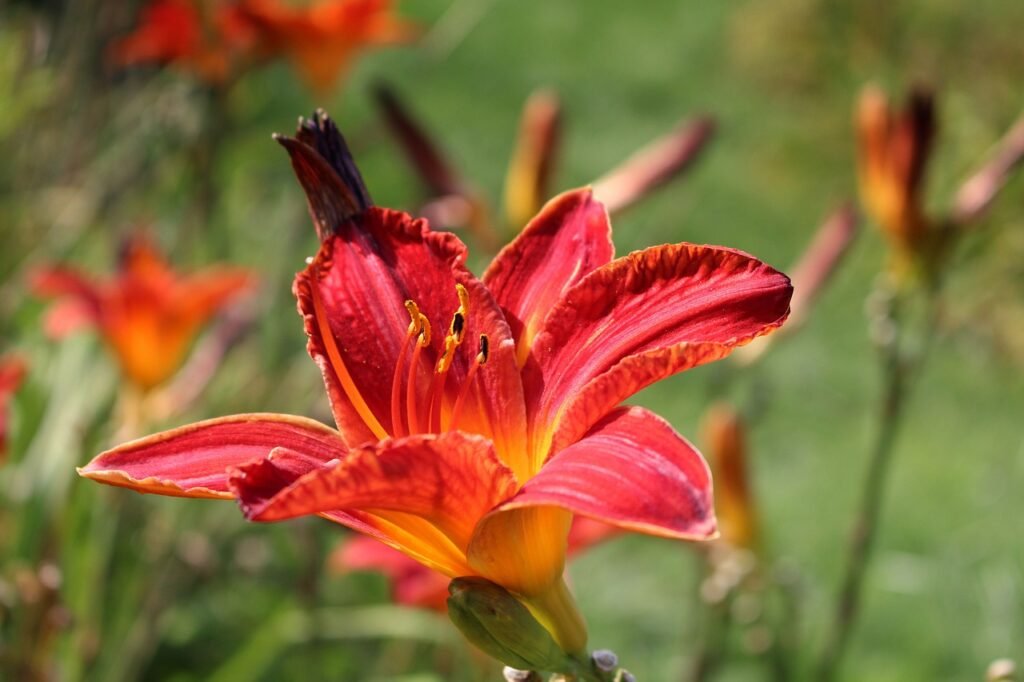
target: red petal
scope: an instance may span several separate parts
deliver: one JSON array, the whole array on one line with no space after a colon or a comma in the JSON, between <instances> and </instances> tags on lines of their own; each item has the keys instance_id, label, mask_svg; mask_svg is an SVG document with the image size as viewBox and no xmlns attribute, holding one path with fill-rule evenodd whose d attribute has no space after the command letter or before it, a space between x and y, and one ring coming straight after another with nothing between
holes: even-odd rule
<instances>
[{"instance_id":1,"label":"red petal","mask_svg":"<svg viewBox=\"0 0 1024 682\"><path fill-rule=\"evenodd\" d=\"M610 409L640 389L671 374L727 355L731 349L779 326L787 316L792 288L787 277L747 254L724 248L680 244L660 246L633 253L598 269L569 290L548 316L544 329L534 342L532 357L524 369L524 384L533 425L533 452L538 466L550 449L544 445L555 437L556 447L574 441Z\"/></svg>"},{"instance_id":2,"label":"red petal","mask_svg":"<svg viewBox=\"0 0 1024 682\"><path fill-rule=\"evenodd\" d=\"M464 549L477 522L485 513L514 492L516 484L512 472L499 461L489 440L457 432L419 435L364 446L354 450L337 466L314 471L274 493L269 486L264 462L255 462L241 466L230 476L230 485L237 494L242 508L248 518L259 521L275 521L304 515L353 510L399 512L423 519L439 529L459 547Z\"/></svg>"},{"instance_id":3,"label":"red petal","mask_svg":"<svg viewBox=\"0 0 1024 682\"><path fill-rule=\"evenodd\" d=\"M68 296L80 301L85 305L94 310L98 310L101 302L101 296L100 287L86 277L73 270L61 267L39 269L30 273L29 278L29 286L37 296L46 297L55 297Z\"/></svg>"},{"instance_id":4,"label":"red petal","mask_svg":"<svg viewBox=\"0 0 1024 682\"><path fill-rule=\"evenodd\" d=\"M331 555L331 565L344 570L364 570L377 571L388 577L394 601L400 604L446 611L447 587L450 581L446 576L428 568L404 554L369 537L362 536L353 538L340 547Z\"/></svg>"},{"instance_id":5,"label":"red petal","mask_svg":"<svg viewBox=\"0 0 1024 682\"><path fill-rule=\"evenodd\" d=\"M257 458L262 458L276 448L285 447L295 452L287 467L298 467L303 459L313 462L326 462L345 455L346 447L337 432L315 421L301 417L276 414L245 414L204 421L130 442L101 454L79 470L80 475L108 484L131 488L141 492L190 497L232 498L227 483L227 470Z\"/></svg>"},{"instance_id":6,"label":"red petal","mask_svg":"<svg viewBox=\"0 0 1024 682\"><path fill-rule=\"evenodd\" d=\"M455 283L466 286L470 300L465 336L446 379L445 414L449 414L478 350L478 335L488 334L492 353L476 379L486 390L472 391L462 424L465 429L494 436L499 445L526 428L520 379L515 369L508 326L486 288L464 268L465 247L453 234L430 231L425 222L396 211L371 208L358 221L352 220L337 228L335 235L324 242L315 261L297 277L294 288L309 337L309 351L323 371L337 422L350 443L354 445L403 433L391 420L392 382L410 322L404 302L412 299L432 324L431 347L421 355L416 403L425 409L436 358L440 356L448 327L459 304ZM401 360L408 366L409 356Z\"/></svg>"},{"instance_id":7,"label":"red petal","mask_svg":"<svg viewBox=\"0 0 1024 682\"><path fill-rule=\"evenodd\" d=\"M495 511L494 515L528 507L555 506L631 530L662 536L689 539L708 539L716 532L709 471L706 463L697 450L672 429L667 422L642 407L618 408L602 420L581 440L558 453L508 502Z\"/></svg>"},{"instance_id":8,"label":"red petal","mask_svg":"<svg viewBox=\"0 0 1024 682\"><path fill-rule=\"evenodd\" d=\"M516 341L520 364L525 361L534 337L540 329L548 313L569 289L596 268L610 262L614 252L608 216L603 206L594 199L588 188L565 193L549 201L513 242L502 250L485 273L484 280L504 312Z\"/></svg>"},{"instance_id":9,"label":"red petal","mask_svg":"<svg viewBox=\"0 0 1024 682\"><path fill-rule=\"evenodd\" d=\"M570 556L583 551L590 547L620 534L623 530L616 526L586 517L582 516L574 518L568 538L568 552Z\"/></svg>"},{"instance_id":10,"label":"red petal","mask_svg":"<svg viewBox=\"0 0 1024 682\"><path fill-rule=\"evenodd\" d=\"M177 293L179 303L187 314L201 321L205 321L230 302L255 284L255 277L247 271L241 269L221 267L213 267L184 278Z\"/></svg>"}]
</instances>

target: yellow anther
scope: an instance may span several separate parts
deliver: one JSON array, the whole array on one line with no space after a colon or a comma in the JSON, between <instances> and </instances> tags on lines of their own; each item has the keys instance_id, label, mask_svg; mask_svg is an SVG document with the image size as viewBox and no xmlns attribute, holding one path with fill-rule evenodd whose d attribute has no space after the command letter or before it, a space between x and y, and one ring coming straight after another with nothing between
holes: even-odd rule
<instances>
[{"instance_id":1,"label":"yellow anther","mask_svg":"<svg viewBox=\"0 0 1024 682\"><path fill-rule=\"evenodd\" d=\"M426 316L422 314L419 314L420 331L419 344L424 347L429 346L431 341L431 326Z\"/></svg>"},{"instance_id":2,"label":"yellow anther","mask_svg":"<svg viewBox=\"0 0 1024 682\"><path fill-rule=\"evenodd\" d=\"M469 308L469 294L465 287L461 284L457 282L456 287L457 295L459 299L459 310L464 316L468 316Z\"/></svg>"},{"instance_id":3,"label":"yellow anther","mask_svg":"<svg viewBox=\"0 0 1024 682\"><path fill-rule=\"evenodd\" d=\"M464 338L465 330L465 318L463 314L457 311L454 315L450 327L449 336L453 337L457 344L461 344Z\"/></svg>"},{"instance_id":4,"label":"yellow anther","mask_svg":"<svg viewBox=\"0 0 1024 682\"><path fill-rule=\"evenodd\" d=\"M485 334L481 334L479 341L479 352L476 358L477 364L483 365L487 362L489 354L489 337Z\"/></svg>"},{"instance_id":5,"label":"yellow anther","mask_svg":"<svg viewBox=\"0 0 1024 682\"><path fill-rule=\"evenodd\" d=\"M422 326L421 318L423 317L417 304L411 300L405 300L404 305L410 316L410 324L407 332L411 335L416 335L420 333Z\"/></svg>"},{"instance_id":6,"label":"yellow anther","mask_svg":"<svg viewBox=\"0 0 1024 682\"><path fill-rule=\"evenodd\" d=\"M453 336L450 335L445 338L445 347L443 352L437 363L437 373L444 373L448 371L454 358L455 351L459 343Z\"/></svg>"}]
</instances>

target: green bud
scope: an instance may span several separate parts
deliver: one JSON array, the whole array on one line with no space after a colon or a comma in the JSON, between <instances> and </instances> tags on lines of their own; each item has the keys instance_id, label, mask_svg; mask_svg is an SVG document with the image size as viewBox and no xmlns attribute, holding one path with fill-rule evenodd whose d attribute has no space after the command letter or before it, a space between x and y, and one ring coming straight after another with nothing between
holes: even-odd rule
<instances>
[{"instance_id":1,"label":"green bud","mask_svg":"<svg viewBox=\"0 0 1024 682\"><path fill-rule=\"evenodd\" d=\"M448 612L450 618L468 640L486 653L507 665L520 670L570 671L575 665L556 643L551 635L519 600L501 586L479 577L455 578L449 585Z\"/></svg>"}]
</instances>

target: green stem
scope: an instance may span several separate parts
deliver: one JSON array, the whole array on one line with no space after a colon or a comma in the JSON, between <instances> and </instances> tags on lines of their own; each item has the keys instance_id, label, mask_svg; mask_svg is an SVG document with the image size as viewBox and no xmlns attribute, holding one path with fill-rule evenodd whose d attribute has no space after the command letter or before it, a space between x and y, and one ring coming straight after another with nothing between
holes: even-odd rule
<instances>
[{"instance_id":1,"label":"green stem","mask_svg":"<svg viewBox=\"0 0 1024 682\"><path fill-rule=\"evenodd\" d=\"M890 336L879 343L883 374L885 379L877 432L871 450L869 465L850 541L843 579L830 630L820 657L814 679L820 682L830 682L835 679L861 608L863 584L877 535L884 497L886 480L890 469L894 445L904 414L909 385L915 371L920 369L934 336L938 315L939 287L937 283L927 287L925 294L927 309L923 327L922 343L910 360L903 355L902 341L905 330L891 302L885 320L893 325Z\"/></svg>"}]
</instances>

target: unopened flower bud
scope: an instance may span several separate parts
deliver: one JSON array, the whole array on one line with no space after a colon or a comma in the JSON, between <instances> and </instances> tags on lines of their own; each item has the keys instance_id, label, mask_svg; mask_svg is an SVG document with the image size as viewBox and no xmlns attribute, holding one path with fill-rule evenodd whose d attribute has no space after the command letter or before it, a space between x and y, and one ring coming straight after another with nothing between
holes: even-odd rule
<instances>
[{"instance_id":1,"label":"unopened flower bud","mask_svg":"<svg viewBox=\"0 0 1024 682\"><path fill-rule=\"evenodd\" d=\"M601 672L611 672L618 666L618 657L613 651L606 649L600 649L594 651L591 655L591 659L594 666Z\"/></svg>"},{"instance_id":2,"label":"unopened flower bud","mask_svg":"<svg viewBox=\"0 0 1024 682\"><path fill-rule=\"evenodd\" d=\"M464 577L453 580L449 585L448 612L450 618L468 640L483 651L507 665L520 670L566 671L574 665L548 632L519 600L499 585L479 577Z\"/></svg>"},{"instance_id":3,"label":"unopened flower bud","mask_svg":"<svg viewBox=\"0 0 1024 682\"><path fill-rule=\"evenodd\" d=\"M631 673L624 669L619 671L619 672L615 679L615 682L637 682L636 677Z\"/></svg>"}]
</instances>

